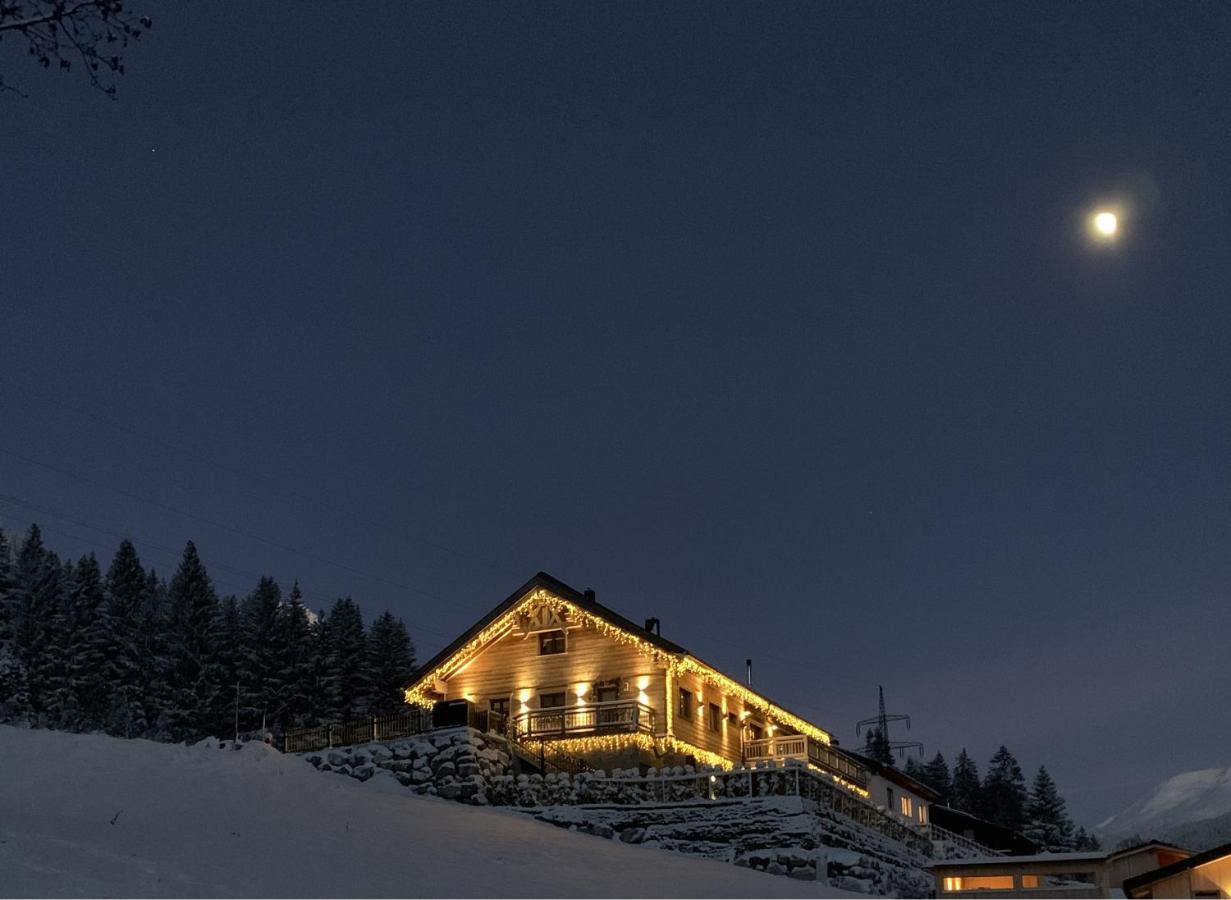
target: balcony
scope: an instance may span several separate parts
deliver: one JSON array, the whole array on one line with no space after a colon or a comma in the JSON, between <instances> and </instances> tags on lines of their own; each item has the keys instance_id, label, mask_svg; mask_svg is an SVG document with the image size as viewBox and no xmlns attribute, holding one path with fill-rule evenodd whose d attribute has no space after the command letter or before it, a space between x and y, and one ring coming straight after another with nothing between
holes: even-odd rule
<instances>
[{"instance_id":1,"label":"balcony","mask_svg":"<svg viewBox=\"0 0 1231 900\"><path fill-rule=\"evenodd\" d=\"M744 764L753 765L759 762L774 762L781 763L793 759L826 771L860 787L866 787L866 774L863 769L845 757L835 752L827 746L804 735L787 735L777 737L747 741L743 745Z\"/></svg>"},{"instance_id":2,"label":"balcony","mask_svg":"<svg viewBox=\"0 0 1231 900\"><path fill-rule=\"evenodd\" d=\"M635 701L610 701L583 705L533 710L514 716L512 722L514 733L520 739L546 739L572 737L600 734L640 732L653 733L655 714L651 707Z\"/></svg>"}]
</instances>

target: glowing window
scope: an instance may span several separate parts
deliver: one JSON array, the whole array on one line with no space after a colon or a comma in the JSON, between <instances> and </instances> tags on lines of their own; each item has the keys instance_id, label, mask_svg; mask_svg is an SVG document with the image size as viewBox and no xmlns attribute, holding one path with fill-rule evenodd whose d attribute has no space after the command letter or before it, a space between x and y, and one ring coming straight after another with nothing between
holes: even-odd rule
<instances>
[{"instance_id":1,"label":"glowing window","mask_svg":"<svg viewBox=\"0 0 1231 900\"><path fill-rule=\"evenodd\" d=\"M721 709L717 704L710 703L708 707L709 721L709 729L716 732L721 729L722 716Z\"/></svg>"},{"instance_id":2,"label":"glowing window","mask_svg":"<svg viewBox=\"0 0 1231 900\"><path fill-rule=\"evenodd\" d=\"M917 813L918 819L921 825L928 825L928 808L926 804L920 804L917 809Z\"/></svg>"},{"instance_id":3,"label":"glowing window","mask_svg":"<svg viewBox=\"0 0 1231 900\"><path fill-rule=\"evenodd\" d=\"M539 637L539 648L540 655L549 655L566 653L566 639L564 630L553 631L541 633Z\"/></svg>"},{"instance_id":4,"label":"glowing window","mask_svg":"<svg viewBox=\"0 0 1231 900\"><path fill-rule=\"evenodd\" d=\"M1022 888L1039 888L1039 876L1035 875L1021 875Z\"/></svg>"},{"instance_id":5,"label":"glowing window","mask_svg":"<svg viewBox=\"0 0 1231 900\"><path fill-rule=\"evenodd\" d=\"M903 817L908 818L912 817L912 801L910 797L906 796L902 796L900 799L900 810Z\"/></svg>"},{"instance_id":6,"label":"glowing window","mask_svg":"<svg viewBox=\"0 0 1231 900\"><path fill-rule=\"evenodd\" d=\"M1012 875L997 876L947 877L943 879L943 892L951 892L985 890L1012 890L1014 886L1014 880Z\"/></svg>"},{"instance_id":7,"label":"glowing window","mask_svg":"<svg viewBox=\"0 0 1231 900\"><path fill-rule=\"evenodd\" d=\"M678 715L683 719L692 719L692 693L682 688L679 691L679 702Z\"/></svg>"}]
</instances>

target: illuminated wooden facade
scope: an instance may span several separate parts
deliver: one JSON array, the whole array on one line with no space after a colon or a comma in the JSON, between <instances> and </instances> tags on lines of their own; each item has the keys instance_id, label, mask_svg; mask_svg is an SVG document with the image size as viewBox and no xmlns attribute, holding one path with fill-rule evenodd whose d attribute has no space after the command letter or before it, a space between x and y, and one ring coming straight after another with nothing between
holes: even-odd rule
<instances>
[{"instance_id":1,"label":"illuminated wooden facade","mask_svg":"<svg viewBox=\"0 0 1231 900\"><path fill-rule=\"evenodd\" d=\"M833 748L830 734L698 659L682 647L598 604L592 592L580 592L541 572L425 665L406 691L407 702L425 707L441 700L467 699L480 709L502 713L514 734L523 741L543 740L596 766L678 764L688 760L727 767L747 762L792 757L825 770L860 794L863 772Z\"/></svg>"}]
</instances>

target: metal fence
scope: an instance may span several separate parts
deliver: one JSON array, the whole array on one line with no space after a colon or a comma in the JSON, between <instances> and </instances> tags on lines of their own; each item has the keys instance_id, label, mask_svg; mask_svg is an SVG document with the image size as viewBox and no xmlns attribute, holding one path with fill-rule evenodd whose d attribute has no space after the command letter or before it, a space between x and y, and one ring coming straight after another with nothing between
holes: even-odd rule
<instances>
[{"instance_id":1,"label":"metal fence","mask_svg":"<svg viewBox=\"0 0 1231 900\"><path fill-rule=\"evenodd\" d=\"M411 707L392 715L386 716L371 716L340 723L330 723L312 727L289 730L282 736L282 749L288 753L308 752L317 750L385 740L424 733L433 728L432 710Z\"/></svg>"}]
</instances>

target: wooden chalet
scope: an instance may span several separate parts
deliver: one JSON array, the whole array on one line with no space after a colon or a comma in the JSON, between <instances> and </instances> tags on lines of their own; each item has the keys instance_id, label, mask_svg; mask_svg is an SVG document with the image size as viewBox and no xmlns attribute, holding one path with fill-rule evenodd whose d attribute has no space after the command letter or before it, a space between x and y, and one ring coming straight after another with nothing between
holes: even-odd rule
<instances>
[{"instance_id":1,"label":"wooden chalet","mask_svg":"<svg viewBox=\"0 0 1231 900\"><path fill-rule=\"evenodd\" d=\"M581 758L593 768L676 765L690 763L732 767L792 759L829 774L837 782L866 798L867 769L837 749L830 733L707 664L681 646L661 636L655 619L639 625L598 603L592 591L580 592L545 573L538 573L421 668L405 693L407 703L428 708L442 701L464 700L496 721L503 721L509 734L518 742L549 742L554 750Z\"/></svg>"}]
</instances>

